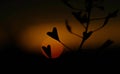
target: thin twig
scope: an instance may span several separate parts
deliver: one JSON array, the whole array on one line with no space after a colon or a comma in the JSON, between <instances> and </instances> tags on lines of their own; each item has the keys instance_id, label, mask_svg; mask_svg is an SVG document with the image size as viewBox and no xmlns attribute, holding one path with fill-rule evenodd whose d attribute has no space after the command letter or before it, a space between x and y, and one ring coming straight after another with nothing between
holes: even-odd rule
<instances>
[{"instance_id":1,"label":"thin twig","mask_svg":"<svg viewBox=\"0 0 120 74\"><path fill-rule=\"evenodd\" d=\"M86 26L83 24L81 24L85 30Z\"/></svg>"},{"instance_id":2,"label":"thin twig","mask_svg":"<svg viewBox=\"0 0 120 74\"><path fill-rule=\"evenodd\" d=\"M73 7L73 6L66 1L62 0L62 2L70 8L74 10L82 11L86 11L83 9L81 9Z\"/></svg>"},{"instance_id":3,"label":"thin twig","mask_svg":"<svg viewBox=\"0 0 120 74\"><path fill-rule=\"evenodd\" d=\"M98 28L92 31L94 32L98 31L104 27L102 26Z\"/></svg>"},{"instance_id":4,"label":"thin twig","mask_svg":"<svg viewBox=\"0 0 120 74\"><path fill-rule=\"evenodd\" d=\"M62 45L68 49L71 49L69 51L73 49L70 48L62 42L60 41L59 41Z\"/></svg>"},{"instance_id":5,"label":"thin twig","mask_svg":"<svg viewBox=\"0 0 120 74\"><path fill-rule=\"evenodd\" d=\"M71 32L72 34L81 38L83 38L83 37L75 33Z\"/></svg>"}]
</instances>

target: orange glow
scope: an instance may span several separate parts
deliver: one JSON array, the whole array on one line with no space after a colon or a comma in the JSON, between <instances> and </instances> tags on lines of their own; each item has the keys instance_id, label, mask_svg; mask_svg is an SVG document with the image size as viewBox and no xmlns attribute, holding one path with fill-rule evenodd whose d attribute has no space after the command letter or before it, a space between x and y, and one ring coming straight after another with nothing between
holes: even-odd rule
<instances>
[{"instance_id":1,"label":"orange glow","mask_svg":"<svg viewBox=\"0 0 120 74\"><path fill-rule=\"evenodd\" d=\"M46 38L44 41L43 39L42 46L48 47L46 46L49 45L51 46L51 54L52 58L56 58L60 56L63 51L63 47L64 48L62 44L61 44L57 41L51 38ZM48 59L48 57L44 51L43 50L42 48L41 50L44 56L45 55Z\"/></svg>"},{"instance_id":2,"label":"orange glow","mask_svg":"<svg viewBox=\"0 0 120 74\"><path fill-rule=\"evenodd\" d=\"M22 31L19 35L18 38L18 44L22 46L26 51L26 47L28 52L29 51L37 53L43 53L45 55L43 51L40 51L43 49L41 48L44 44L44 46L51 45L52 52L52 56L54 55L55 57L59 57L59 56L62 52L63 51L63 47L60 43L46 35L46 33L51 31L53 27L56 27L58 31L58 35L60 39L60 41L64 43L65 45L74 50L78 50L77 49L79 46L81 42L81 38L78 37L68 32L65 26L65 24L64 20L60 20L59 22L45 22L39 23L39 22L31 26L27 27L23 30ZM120 22L116 19L115 19L113 20L112 20L102 29L94 33L93 34L84 44L83 47L85 49L92 49L94 50L98 48L102 45L102 43L108 39L112 39L115 42L114 45L119 45L120 43L120 38L119 31L120 25L119 27ZM72 28L72 30L73 32L82 36L82 32L84 31L83 27L81 26L79 22L77 22L74 18L70 20L69 19L69 23ZM103 23L100 21L96 22L92 21L89 30L93 30L97 28L101 24ZM67 49L66 47L65 50Z\"/></svg>"}]
</instances>

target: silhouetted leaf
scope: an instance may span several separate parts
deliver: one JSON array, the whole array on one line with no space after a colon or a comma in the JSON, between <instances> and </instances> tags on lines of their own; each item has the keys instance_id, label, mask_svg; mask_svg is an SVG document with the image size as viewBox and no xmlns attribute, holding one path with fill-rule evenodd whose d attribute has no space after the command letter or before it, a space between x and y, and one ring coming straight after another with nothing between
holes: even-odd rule
<instances>
[{"instance_id":1,"label":"silhouetted leaf","mask_svg":"<svg viewBox=\"0 0 120 74\"><path fill-rule=\"evenodd\" d=\"M67 30L70 32L72 32L71 29L71 27L69 25L67 19L65 22Z\"/></svg>"},{"instance_id":2,"label":"silhouetted leaf","mask_svg":"<svg viewBox=\"0 0 120 74\"><path fill-rule=\"evenodd\" d=\"M54 27L52 32L47 32L47 35L59 41L60 41L58 35L58 33L56 27Z\"/></svg>"},{"instance_id":3,"label":"silhouetted leaf","mask_svg":"<svg viewBox=\"0 0 120 74\"><path fill-rule=\"evenodd\" d=\"M104 53L105 49L106 48L113 44L114 42L113 41L109 39L110 40L106 40L101 46L102 47L99 47L96 53L99 57L100 56Z\"/></svg>"},{"instance_id":4,"label":"silhouetted leaf","mask_svg":"<svg viewBox=\"0 0 120 74\"><path fill-rule=\"evenodd\" d=\"M105 48L109 46L114 43L112 40L107 40L107 42L106 40L100 48L101 49Z\"/></svg>"},{"instance_id":5,"label":"silhouetted leaf","mask_svg":"<svg viewBox=\"0 0 120 74\"><path fill-rule=\"evenodd\" d=\"M51 46L50 45L46 46L48 47L42 46L42 48L49 58L51 58Z\"/></svg>"}]
</instances>

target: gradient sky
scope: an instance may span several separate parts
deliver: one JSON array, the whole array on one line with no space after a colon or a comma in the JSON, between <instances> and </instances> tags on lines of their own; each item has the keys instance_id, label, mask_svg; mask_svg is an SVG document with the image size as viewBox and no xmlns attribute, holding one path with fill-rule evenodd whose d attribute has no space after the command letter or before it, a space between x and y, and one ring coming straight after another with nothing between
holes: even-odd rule
<instances>
[{"instance_id":1,"label":"gradient sky","mask_svg":"<svg viewBox=\"0 0 120 74\"><path fill-rule=\"evenodd\" d=\"M1 33L0 43L3 44L3 43L8 41L8 33L12 34L16 39L19 46L24 47L31 49L34 48L41 48L42 42L43 41L48 37L45 32L52 31L53 26L57 27L59 35L61 41L71 48L74 49L78 48L78 46L80 43L81 39L71 34L66 30L65 23L65 19L68 19L69 23L72 28L72 31L80 35L81 35L84 29L83 28L79 22L71 15L72 10L65 5L59 0L44 0L42 1L32 0L28 2L23 0L18 0L10 1L4 0L0 2L0 10L1 8L0 17L0 35ZM119 46L120 44L120 33L119 35L120 29L120 25L119 19L120 21L120 14L117 18L110 20L110 21L107 26L92 35L88 41L84 44L84 48L92 48L94 49L98 47L105 41L108 39L112 39L115 42L113 46ZM94 10L92 15L94 16L92 17L101 17L108 13L108 12L112 12L114 10L119 8L120 10L120 4L119 0L105 0L105 4L104 2L105 8L105 12L101 12L100 10ZM74 6L83 8L83 0L76 0L74 3L74 0L71 0L71 4L72 2ZM103 20L99 21L97 21L91 22L91 24L90 29L94 29L100 26L98 25L101 24L102 24Z\"/></svg>"}]
</instances>

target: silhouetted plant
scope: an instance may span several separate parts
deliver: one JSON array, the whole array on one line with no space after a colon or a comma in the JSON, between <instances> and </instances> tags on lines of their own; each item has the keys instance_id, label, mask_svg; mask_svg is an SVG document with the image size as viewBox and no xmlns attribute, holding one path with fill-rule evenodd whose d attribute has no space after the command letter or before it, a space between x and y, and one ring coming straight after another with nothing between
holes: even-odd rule
<instances>
[{"instance_id":1,"label":"silhouetted plant","mask_svg":"<svg viewBox=\"0 0 120 74\"><path fill-rule=\"evenodd\" d=\"M85 9L75 8L77 7L71 6L73 5L68 2L71 0L62 0L63 3L73 10L77 10L75 11L73 11L72 14L76 19L77 20L78 20L83 27L84 27L85 31L83 31L82 36L79 35L73 32L72 33L72 29L68 22L68 20L65 20L65 24L68 31L72 34L81 38L82 38L81 44L80 45L78 49L79 49L78 52L81 52L81 50L83 46L83 45L90 37L94 32L98 31L103 28L107 25L110 19L116 17L119 10L118 9L110 13L104 17L95 18L91 18L91 12L93 8L97 8L101 10L102 11L104 11L104 6L102 4L104 0L84 0L85 2ZM56 27L53 27L53 31L51 32L47 32L47 35L54 39L58 41L67 48L70 49L72 48L70 48L60 41ZM90 22L92 21L99 20L103 20L104 18L104 23L99 27L93 30L89 31ZM98 52L100 49L103 49L111 45L113 42L112 40L108 40L99 48ZM47 56L50 56L50 50L48 49L47 48L50 48L49 44L48 47L46 48L45 47L42 47L47 54L48 54L48 50L49 51L49 55Z\"/></svg>"},{"instance_id":2,"label":"silhouetted plant","mask_svg":"<svg viewBox=\"0 0 120 74\"><path fill-rule=\"evenodd\" d=\"M55 28L54 26L52 32L47 32L47 35L59 42L64 46L69 49L72 49L70 48L64 44L64 43L60 41L57 30L56 26Z\"/></svg>"},{"instance_id":3,"label":"silhouetted plant","mask_svg":"<svg viewBox=\"0 0 120 74\"><path fill-rule=\"evenodd\" d=\"M84 28L85 30L82 35L82 36L79 35L75 33L73 33L71 28L68 22L68 20L65 20L66 27L67 29L70 33L79 37L82 38L81 45L80 43L79 50L81 50L83 45L88 38L90 38L91 35L95 32L105 27L108 23L110 19L116 17L119 10L118 9L114 11L113 12L108 14L107 16L98 18L91 18L91 12L93 8L97 8L101 10L102 11L104 11L104 6L102 4L104 0L84 0L85 2L85 9L80 9L76 8L69 3L70 0L62 0L63 3L73 10L77 10L78 11L73 11L72 14L76 19L77 20L79 21ZM98 20L102 20L100 19L105 19L103 24L98 28L94 30L88 31L90 30L88 30L90 25L90 21ZM106 47L106 45L105 43L105 47L104 45L102 48ZM107 44L108 46L109 44L110 43Z\"/></svg>"},{"instance_id":4,"label":"silhouetted plant","mask_svg":"<svg viewBox=\"0 0 120 74\"><path fill-rule=\"evenodd\" d=\"M52 38L59 42L65 47L68 49L72 49L70 48L64 44L64 43L60 41L57 30L56 26L55 28L54 26L52 32L47 32L47 35ZM49 58L51 58L52 57L51 52L51 46L50 45L46 46L48 47L42 46L42 48Z\"/></svg>"}]
</instances>

